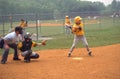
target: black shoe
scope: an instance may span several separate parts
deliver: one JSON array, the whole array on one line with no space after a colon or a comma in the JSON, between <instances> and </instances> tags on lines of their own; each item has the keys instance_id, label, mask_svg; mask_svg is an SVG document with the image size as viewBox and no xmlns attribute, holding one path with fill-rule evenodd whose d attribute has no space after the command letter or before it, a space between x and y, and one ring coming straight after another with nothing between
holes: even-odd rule
<instances>
[{"instance_id":1,"label":"black shoe","mask_svg":"<svg viewBox=\"0 0 120 79\"><path fill-rule=\"evenodd\" d=\"M26 58L24 56L24 61L26 61Z\"/></svg>"},{"instance_id":2,"label":"black shoe","mask_svg":"<svg viewBox=\"0 0 120 79\"><path fill-rule=\"evenodd\" d=\"M92 56L92 51L89 51L88 54L90 56Z\"/></svg>"},{"instance_id":3,"label":"black shoe","mask_svg":"<svg viewBox=\"0 0 120 79\"><path fill-rule=\"evenodd\" d=\"M13 60L18 61L22 60L18 58L13 58Z\"/></svg>"},{"instance_id":4,"label":"black shoe","mask_svg":"<svg viewBox=\"0 0 120 79\"><path fill-rule=\"evenodd\" d=\"M1 64L5 64L5 61L1 61Z\"/></svg>"},{"instance_id":5,"label":"black shoe","mask_svg":"<svg viewBox=\"0 0 120 79\"><path fill-rule=\"evenodd\" d=\"M25 60L24 61L24 62L29 63L31 62L29 61L31 60L27 59Z\"/></svg>"},{"instance_id":6,"label":"black shoe","mask_svg":"<svg viewBox=\"0 0 120 79\"><path fill-rule=\"evenodd\" d=\"M68 53L68 57L71 57L71 53Z\"/></svg>"},{"instance_id":7,"label":"black shoe","mask_svg":"<svg viewBox=\"0 0 120 79\"><path fill-rule=\"evenodd\" d=\"M26 58L25 56L24 61L24 62L29 63L30 62L30 58Z\"/></svg>"}]
</instances>

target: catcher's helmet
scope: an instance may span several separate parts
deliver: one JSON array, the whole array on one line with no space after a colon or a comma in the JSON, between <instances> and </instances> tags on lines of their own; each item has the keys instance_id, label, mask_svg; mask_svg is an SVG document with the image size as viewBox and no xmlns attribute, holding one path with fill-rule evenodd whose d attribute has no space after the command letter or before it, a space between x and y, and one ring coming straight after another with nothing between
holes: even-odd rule
<instances>
[{"instance_id":1,"label":"catcher's helmet","mask_svg":"<svg viewBox=\"0 0 120 79\"><path fill-rule=\"evenodd\" d=\"M27 35L24 35L24 39L29 39L30 38L29 34L25 34Z\"/></svg>"},{"instance_id":2,"label":"catcher's helmet","mask_svg":"<svg viewBox=\"0 0 120 79\"><path fill-rule=\"evenodd\" d=\"M31 39L29 34L25 34L27 35L24 35L24 40L27 42L29 42L33 39Z\"/></svg>"}]
</instances>

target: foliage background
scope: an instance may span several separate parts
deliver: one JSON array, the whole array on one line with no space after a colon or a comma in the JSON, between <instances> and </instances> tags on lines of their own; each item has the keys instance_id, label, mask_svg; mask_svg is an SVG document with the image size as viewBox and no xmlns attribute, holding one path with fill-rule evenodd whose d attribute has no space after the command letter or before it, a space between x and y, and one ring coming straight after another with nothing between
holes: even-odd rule
<instances>
[{"instance_id":1,"label":"foliage background","mask_svg":"<svg viewBox=\"0 0 120 79\"><path fill-rule=\"evenodd\" d=\"M120 7L120 1L114 0L112 2L110 5L106 6L101 2L92 2L88 1L74 0L0 0L0 15L11 14L19 14L24 13L22 14L29 13L41 13L39 14L48 13L54 14L58 13L62 13L77 12L86 12L97 11L101 13L105 13L109 12L120 11L120 8L117 7Z\"/></svg>"}]
</instances>

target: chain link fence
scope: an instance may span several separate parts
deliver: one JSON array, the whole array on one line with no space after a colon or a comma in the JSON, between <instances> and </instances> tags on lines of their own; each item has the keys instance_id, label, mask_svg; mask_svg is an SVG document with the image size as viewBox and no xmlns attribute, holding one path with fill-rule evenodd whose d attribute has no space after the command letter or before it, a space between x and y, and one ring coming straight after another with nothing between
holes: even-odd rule
<instances>
[{"instance_id":1,"label":"chain link fence","mask_svg":"<svg viewBox=\"0 0 120 79\"><path fill-rule=\"evenodd\" d=\"M26 14L16 14L4 15L0 15L0 32L1 36L3 36L7 34L11 28L13 28L17 26L19 26L20 20L23 19L27 21L28 23L28 27L26 28L26 32L29 32L34 34L35 35L35 39L39 40L39 37L44 36L52 36L61 34L65 34L64 24L64 20L66 15L70 16L72 24L74 22L73 20L75 16L81 16L83 19L85 26L89 26L95 24L93 25L99 26L103 26L107 24L108 24L109 27L109 24L113 24L111 25L116 26L120 24L120 15L106 14L108 15L102 14L101 14L98 12L72 12L70 13L54 14L50 13L42 14L36 14L32 13Z\"/></svg>"}]
</instances>

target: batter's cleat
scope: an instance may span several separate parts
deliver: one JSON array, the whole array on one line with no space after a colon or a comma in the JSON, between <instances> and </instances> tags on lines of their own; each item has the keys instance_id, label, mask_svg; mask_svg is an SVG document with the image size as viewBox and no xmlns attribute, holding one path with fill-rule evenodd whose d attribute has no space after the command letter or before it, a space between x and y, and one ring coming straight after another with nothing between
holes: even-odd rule
<instances>
[{"instance_id":1,"label":"batter's cleat","mask_svg":"<svg viewBox=\"0 0 120 79\"><path fill-rule=\"evenodd\" d=\"M92 56L92 51L89 51L88 54L90 56Z\"/></svg>"},{"instance_id":2,"label":"batter's cleat","mask_svg":"<svg viewBox=\"0 0 120 79\"><path fill-rule=\"evenodd\" d=\"M68 53L68 57L71 57L71 53Z\"/></svg>"},{"instance_id":3,"label":"batter's cleat","mask_svg":"<svg viewBox=\"0 0 120 79\"><path fill-rule=\"evenodd\" d=\"M22 60L18 58L13 58L13 60L18 61Z\"/></svg>"}]
</instances>

